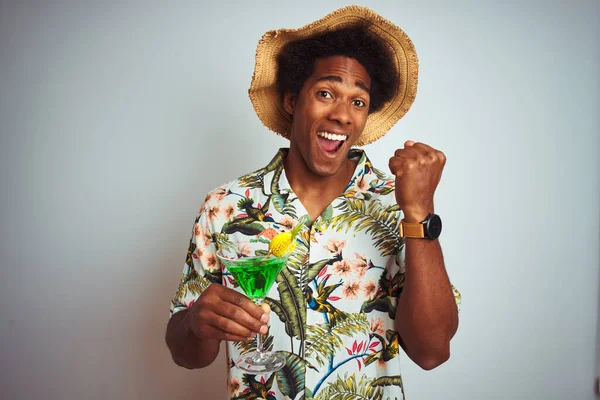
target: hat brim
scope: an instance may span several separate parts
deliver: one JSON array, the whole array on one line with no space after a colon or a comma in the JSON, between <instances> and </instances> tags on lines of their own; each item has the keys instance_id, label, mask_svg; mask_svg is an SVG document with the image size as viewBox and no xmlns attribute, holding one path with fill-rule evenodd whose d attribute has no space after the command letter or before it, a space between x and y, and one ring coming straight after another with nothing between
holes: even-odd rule
<instances>
[{"instance_id":1,"label":"hat brim","mask_svg":"<svg viewBox=\"0 0 600 400\"><path fill-rule=\"evenodd\" d=\"M290 42L307 38L337 29L359 26L364 26L390 48L394 61L394 65L400 78L397 95L383 105L382 109L369 115L363 132L355 144L360 147L373 142L384 136L408 111L416 98L418 79L418 58L412 41L400 28L368 8L357 6L349 6L337 10L318 20L298 29L284 29L268 31L259 41L256 52L255 67L249 91L249 96L258 117L267 128L286 138L290 138L292 119L285 110L276 87L277 69L277 58L282 49Z\"/></svg>"}]
</instances>

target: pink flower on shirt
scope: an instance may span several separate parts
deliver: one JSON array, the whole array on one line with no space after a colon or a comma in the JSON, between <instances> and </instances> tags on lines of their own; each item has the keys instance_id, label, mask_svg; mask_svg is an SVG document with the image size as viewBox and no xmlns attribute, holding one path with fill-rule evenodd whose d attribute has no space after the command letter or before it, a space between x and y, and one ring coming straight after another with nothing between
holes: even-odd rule
<instances>
[{"instance_id":1,"label":"pink flower on shirt","mask_svg":"<svg viewBox=\"0 0 600 400\"><path fill-rule=\"evenodd\" d=\"M208 194L205 200L207 203L213 201L213 200L222 201L230 192L227 190L223 188L218 188Z\"/></svg>"},{"instance_id":2,"label":"pink flower on shirt","mask_svg":"<svg viewBox=\"0 0 600 400\"><path fill-rule=\"evenodd\" d=\"M346 281L346 282L342 287L341 291L342 295L342 298L346 300L354 300L358 299L358 297L360 290L360 282L356 281Z\"/></svg>"},{"instance_id":3,"label":"pink flower on shirt","mask_svg":"<svg viewBox=\"0 0 600 400\"><path fill-rule=\"evenodd\" d=\"M380 318L375 318L371 320L370 325L370 331L373 333L383 336L385 332L384 327L384 323L382 319Z\"/></svg>"},{"instance_id":4,"label":"pink flower on shirt","mask_svg":"<svg viewBox=\"0 0 600 400\"><path fill-rule=\"evenodd\" d=\"M217 201L222 201L229 193L229 191L223 188L219 188L214 191L214 197L215 197Z\"/></svg>"},{"instance_id":5,"label":"pink flower on shirt","mask_svg":"<svg viewBox=\"0 0 600 400\"><path fill-rule=\"evenodd\" d=\"M234 216L236 211L234 206L231 204L227 204L222 210L224 216L228 221L232 219Z\"/></svg>"},{"instance_id":6,"label":"pink flower on shirt","mask_svg":"<svg viewBox=\"0 0 600 400\"><path fill-rule=\"evenodd\" d=\"M196 242L199 247L205 247L209 246L213 239L211 234L209 230L202 227L198 224L196 224L195 228Z\"/></svg>"},{"instance_id":7,"label":"pink flower on shirt","mask_svg":"<svg viewBox=\"0 0 600 400\"><path fill-rule=\"evenodd\" d=\"M246 242L239 242L237 245L237 252L239 256L251 256L253 252L250 244Z\"/></svg>"},{"instance_id":8,"label":"pink flower on shirt","mask_svg":"<svg viewBox=\"0 0 600 400\"><path fill-rule=\"evenodd\" d=\"M367 183L365 177L365 175L362 175L361 177L357 179L356 183L356 187L360 192L364 192L367 191L369 185Z\"/></svg>"},{"instance_id":9,"label":"pink flower on shirt","mask_svg":"<svg viewBox=\"0 0 600 400\"><path fill-rule=\"evenodd\" d=\"M357 259L353 261L353 269L359 279L362 278L370 267L365 257L359 254L355 253L357 257Z\"/></svg>"},{"instance_id":10,"label":"pink flower on shirt","mask_svg":"<svg viewBox=\"0 0 600 400\"><path fill-rule=\"evenodd\" d=\"M372 299L375 294L376 294L378 287L377 283L372 279L370 279L362 283L362 292L365 298Z\"/></svg>"},{"instance_id":11,"label":"pink flower on shirt","mask_svg":"<svg viewBox=\"0 0 600 400\"><path fill-rule=\"evenodd\" d=\"M207 253L204 253L202 261L203 261L203 265L207 270L214 271L218 269L220 264L218 259L216 255L214 253L210 252L205 252Z\"/></svg>"},{"instance_id":12,"label":"pink flower on shirt","mask_svg":"<svg viewBox=\"0 0 600 400\"><path fill-rule=\"evenodd\" d=\"M290 230L296 225L296 221L288 215L284 215L278 222L278 223L285 231L289 231Z\"/></svg>"},{"instance_id":13,"label":"pink flower on shirt","mask_svg":"<svg viewBox=\"0 0 600 400\"><path fill-rule=\"evenodd\" d=\"M208 209L207 218L209 221L213 221L217 219L218 219L219 215L221 211L220 207L217 205L213 206L212 206Z\"/></svg>"},{"instance_id":14,"label":"pink flower on shirt","mask_svg":"<svg viewBox=\"0 0 600 400\"><path fill-rule=\"evenodd\" d=\"M337 261L333 263L332 267L332 271L337 275L344 278L348 277L352 274L353 270L351 262L345 259L341 260L343 261Z\"/></svg>"},{"instance_id":15,"label":"pink flower on shirt","mask_svg":"<svg viewBox=\"0 0 600 400\"><path fill-rule=\"evenodd\" d=\"M334 238L330 238L332 239L329 239L327 244L325 247L325 249L332 253L336 253L339 254L345 246L346 245L346 241L345 240L341 240L341 241Z\"/></svg>"},{"instance_id":16,"label":"pink flower on shirt","mask_svg":"<svg viewBox=\"0 0 600 400\"><path fill-rule=\"evenodd\" d=\"M240 381L237 377L231 377L228 384L229 393L230 397L235 397L239 395L241 391L242 387L242 385Z\"/></svg>"}]
</instances>

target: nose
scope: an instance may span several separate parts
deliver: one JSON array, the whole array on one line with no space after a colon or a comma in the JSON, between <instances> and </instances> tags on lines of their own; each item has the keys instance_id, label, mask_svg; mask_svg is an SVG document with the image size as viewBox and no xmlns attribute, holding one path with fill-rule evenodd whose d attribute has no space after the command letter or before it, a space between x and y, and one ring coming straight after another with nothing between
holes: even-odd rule
<instances>
[{"instance_id":1,"label":"nose","mask_svg":"<svg viewBox=\"0 0 600 400\"><path fill-rule=\"evenodd\" d=\"M331 108L328 118L333 121L337 121L341 125L347 125L351 124L351 115L349 105L344 102L338 102Z\"/></svg>"}]
</instances>

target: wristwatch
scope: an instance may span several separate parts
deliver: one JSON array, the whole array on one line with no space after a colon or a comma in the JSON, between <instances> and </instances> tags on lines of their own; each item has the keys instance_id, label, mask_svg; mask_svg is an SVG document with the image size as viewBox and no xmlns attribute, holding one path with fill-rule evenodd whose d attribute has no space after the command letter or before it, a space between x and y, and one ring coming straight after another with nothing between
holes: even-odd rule
<instances>
[{"instance_id":1,"label":"wristwatch","mask_svg":"<svg viewBox=\"0 0 600 400\"><path fill-rule=\"evenodd\" d=\"M435 214L429 214L423 222L419 223L408 223L402 220L400 224L400 237L405 238L437 239L440 236L442 228L442 222L440 217Z\"/></svg>"}]
</instances>

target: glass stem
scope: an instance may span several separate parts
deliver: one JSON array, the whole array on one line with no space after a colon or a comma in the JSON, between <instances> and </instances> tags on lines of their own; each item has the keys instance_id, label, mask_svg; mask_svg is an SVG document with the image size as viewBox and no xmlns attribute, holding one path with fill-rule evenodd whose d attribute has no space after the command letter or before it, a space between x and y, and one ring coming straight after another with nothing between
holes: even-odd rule
<instances>
[{"instance_id":1,"label":"glass stem","mask_svg":"<svg viewBox=\"0 0 600 400\"><path fill-rule=\"evenodd\" d=\"M262 334L258 333L257 336L257 352L262 355L263 353L263 338Z\"/></svg>"},{"instance_id":2,"label":"glass stem","mask_svg":"<svg viewBox=\"0 0 600 400\"><path fill-rule=\"evenodd\" d=\"M263 336L261 333L257 333L257 338L256 336L257 344L257 354L258 352L261 356L264 352L263 347ZM261 305L264 299L265 298L256 298L252 300L254 301L254 303L259 306Z\"/></svg>"}]
</instances>

